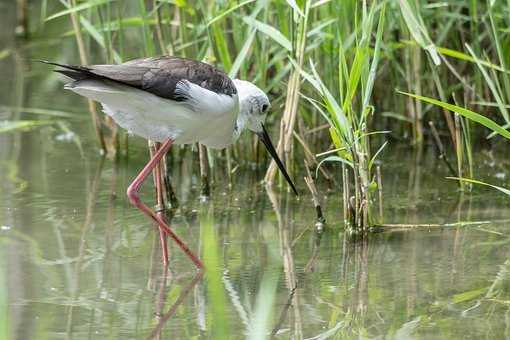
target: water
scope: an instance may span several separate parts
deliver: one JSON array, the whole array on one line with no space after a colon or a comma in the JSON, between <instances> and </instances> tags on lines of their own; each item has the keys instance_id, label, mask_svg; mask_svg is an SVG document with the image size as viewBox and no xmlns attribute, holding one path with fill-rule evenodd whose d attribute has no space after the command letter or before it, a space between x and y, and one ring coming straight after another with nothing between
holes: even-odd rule
<instances>
[{"instance_id":1,"label":"water","mask_svg":"<svg viewBox=\"0 0 510 340\"><path fill-rule=\"evenodd\" d=\"M207 203L200 200L197 173L196 154L186 150L183 162L173 161L172 176L181 205L170 224L207 265L206 277L198 277L191 263L174 245L171 249L171 262L167 274L162 271L157 234L149 221L127 203L123 191L147 159L144 141L129 137L129 152L115 161L99 157L83 99L60 91L61 83L42 66L31 67L24 59L38 58L78 60L71 41L54 42L35 41L36 48L21 44L15 47L10 35L2 36L9 55L0 61L2 82L0 119L59 119L57 123L0 134L0 278L0 329L3 338L22 339L145 338L152 335L164 338L259 338L273 336L284 339L368 338L423 339L444 338L502 339L510 337L509 232L510 211L507 198L499 192L478 188L472 193L459 193L455 182L444 179L449 173L428 147L421 156L393 143L382 157L384 196L383 222L400 225L355 242L344 237L342 222L342 205L335 191L323 197L328 226L321 234L314 229L315 211L306 193L299 200L278 188L267 193L258 183L264 173L244 166L237 171L230 191L222 169L216 169L213 195ZM478 177L497 184L507 175L504 153L489 153L480 148L476 159ZM32 114L18 107L52 109L71 113L71 118ZM151 183L144 187L144 201L153 202ZM432 224L413 228L414 224Z\"/></svg>"},{"instance_id":2,"label":"water","mask_svg":"<svg viewBox=\"0 0 510 340\"><path fill-rule=\"evenodd\" d=\"M207 275L192 287L175 314L162 327L163 336L178 338L194 337L241 338L248 334L266 334L276 329L281 338L308 338L328 334L338 337L352 337L499 338L508 337L508 222L509 216L503 196L490 192L462 197L450 186L425 173L409 190L410 175L402 166L384 172L386 190L385 221L399 223L451 223L461 221L497 221L484 224L440 228L432 227L390 231L374 234L365 242L346 242L340 227L341 205L333 193L326 199L328 226L321 235L313 231L314 210L306 196L297 201L290 195L275 193L275 207L267 193L255 188L248 195L241 189L225 194L218 183L210 202L201 203L195 190L191 190L171 224L208 265ZM30 132L2 135L3 142L14 146L16 138L24 139L16 158L2 158L1 240L2 300L2 318L12 339L53 338L146 338L158 324L158 315L167 312L196 274L189 260L172 246L170 270L164 287L156 234L149 221L126 203L123 191L141 164L131 159L116 166L109 160L102 161L91 147L84 147L84 159L76 155L77 147L69 142L41 141L42 129ZM146 190L145 199L150 200L150 190ZM137 143L141 155L144 146Z\"/></svg>"}]
</instances>

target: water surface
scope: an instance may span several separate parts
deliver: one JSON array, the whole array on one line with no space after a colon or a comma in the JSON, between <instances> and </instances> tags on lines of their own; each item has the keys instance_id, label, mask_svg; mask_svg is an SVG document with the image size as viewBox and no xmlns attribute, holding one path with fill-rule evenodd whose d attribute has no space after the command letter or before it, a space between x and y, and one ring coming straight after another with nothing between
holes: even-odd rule
<instances>
[{"instance_id":1,"label":"water surface","mask_svg":"<svg viewBox=\"0 0 510 340\"><path fill-rule=\"evenodd\" d=\"M222 168L215 169L213 196L205 203L200 197L196 151L175 152L171 168L172 179L181 205L171 220L172 227L208 265L205 277L198 277L191 263L176 247L171 246L171 261L167 274L162 270L157 233L149 220L126 202L125 189L147 159L146 144L137 138L128 137L129 151L124 148L116 160L100 156L83 99L61 91L61 82L42 66L32 66L25 60L37 57L78 60L70 42L41 42L45 49L16 44L4 37L10 53L0 61L2 81L0 120L59 120L29 129L0 133L0 278L0 329L6 339L46 339L145 338L152 335L167 338L260 338L272 336L284 339L369 338L422 339L445 338L501 339L510 337L509 255L509 211L507 198L500 193L478 188L472 193L458 191L456 183L443 178L449 174L430 147L420 154L395 144L382 157L384 205L382 223L402 225L373 234L364 241L354 241L344 236L340 193L327 192L327 183L320 183L328 225L322 233L315 230L315 211L303 185L300 200L279 187L267 192L259 183L264 171L242 163L230 186ZM499 184L507 175L504 152L490 153L481 149L477 151L476 172L480 178ZM36 114L31 108L42 108L68 113L58 116ZM153 202L153 189L149 180L143 191L144 201ZM339 185L340 169L331 167Z\"/></svg>"}]
</instances>

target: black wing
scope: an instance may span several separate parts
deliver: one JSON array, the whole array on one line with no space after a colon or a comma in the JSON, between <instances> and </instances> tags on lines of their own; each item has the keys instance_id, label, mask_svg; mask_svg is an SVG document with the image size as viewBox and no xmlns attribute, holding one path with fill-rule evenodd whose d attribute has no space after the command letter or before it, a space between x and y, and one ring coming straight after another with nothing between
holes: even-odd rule
<instances>
[{"instance_id":1,"label":"black wing","mask_svg":"<svg viewBox=\"0 0 510 340\"><path fill-rule=\"evenodd\" d=\"M208 64L193 60L169 56L137 59L118 65L99 65L83 66L65 65L44 61L42 62L64 68L64 70L54 70L76 80L81 80L93 78L98 79L106 79L134 87L161 97L183 102L186 98L176 93L176 87L179 81L185 80L217 93L232 96L237 93L235 86L230 78L222 71Z\"/></svg>"}]
</instances>

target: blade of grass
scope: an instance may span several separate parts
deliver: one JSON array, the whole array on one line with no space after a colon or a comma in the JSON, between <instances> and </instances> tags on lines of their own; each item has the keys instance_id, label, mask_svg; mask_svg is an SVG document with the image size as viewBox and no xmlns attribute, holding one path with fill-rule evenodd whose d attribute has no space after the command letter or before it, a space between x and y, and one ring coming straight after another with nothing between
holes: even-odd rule
<instances>
[{"instance_id":1,"label":"blade of grass","mask_svg":"<svg viewBox=\"0 0 510 340\"><path fill-rule=\"evenodd\" d=\"M0 122L0 133L12 132L19 131L26 131L38 127L46 125L50 125L56 123L55 121L51 120L20 120L18 121L6 121Z\"/></svg>"},{"instance_id":2,"label":"blade of grass","mask_svg":"<svg viewBox=\"0 0 510 340\"><path fill-rule=\"evenodd\" d=\"M508 189L498 186L484 182L477 180L465 178L453 177L445 177L448 179L456 180L470 183L485 186L490 187L499 191L505 194L510 196L510 189Z\"/></svg>"},{"instance_id":3,"label":"blade of grass","mask_svg":"<svg viewBox=\"0 0 510 340\"><path fill-rule=\"evenodd\" d=\"M253 29L249 34L238 55L234 61L234 62L229 72L229 77L234 79L245 61L248 57L249 52L253 42L256 35L256 29Z\"/></svg>"},{"instance_id":4,"label":"blade of grass","mask_svg":"<svg viewBox=\"0 0 510 340\"><path fill-rule=\"evenodd\" d=\"M471 110L447 103L431 98L417 95L397 90L398 93L409 96L414 98L446 109L459 114L486 127L491 130L508 139L510 139L510 132L506 130L501 126L492 120Z\"/></svg>"},{"instance_id":5,"label":"blade of grass","mask_svg":"<svg viewBox=\"0 0 510 340\"><path fill-rule=\"evenodd\" d=\"M244 17L243 20L245 23L255 28L259 31L279 44L287 50L292 52L292 44L290 40L286 37L278 30L272 26L269 25L250 17Z\"/></svg>"},{"instance_id":6,"label":"blade of grass","mask_svg":"<svg viewBox=\"0 0 510 340\"><path fill-rule=\"evenodd\" d=\"M66 9L66 10L61 11L54 14L45 19L46 22L67 15L88 9L94 8L110 2L115 1L116 0L90 0L88 1L83 3Z\"/></svg>"},{"instance_id":7,"label":"blade of grass","mask_svg":"<svg viewBox=\"0 0 510 340\"><path fill-rule=\"evenodd\" d=\"M206 26L209 26L220 20L231 13L244 6L248 4L257 1L255 0L246 0L248 1L244 1L230 8L216 16L210 20L208 22Z\"/></svg>"},{"instance_id":8,"label":"blade of grass","mask_svg":"<svg viewBox=\"0 0 510 340\"><path fill-rule=\"evenodd\" d=\"M429 36L426 28L421 17L418 9L414 10L407 0L399 0L400 8L405 22L412 36L415 40L424 50L428 52L433 61L435 65L440 65L441 61L435 46Z\"/></svg>"},{"instance_id":9,"label":"blade of grass","mask_svg":"<svg viewBox=\"0 0 510 340\"><path fill-rule=\"evenodd\" d=\"M16 111L21 112L32 114L49 116L69 118L80 119L86 119L79 113L73 113L56 110L36 108L18 107L0 106L0 110Z\"/></svg>"},{"instance_id":10,"label":"blade of grass","mask_svg":"<svg viewBox=\"0 0 510 340\"><path fill-rule=\"evenodd\" d=\"M368 78L365 87L363 102L362 107L363 112L367 106L372 95L373 86L375 81L376 72L380 56L380 52L382 41L382 36L384 28L385 11L386 5L385 2L379 15L379 20L378 24L375 44L373 56Z\"/></svg>"},{"instance_id":11,"label":"blade of grass","mask_svg":"<svg viewBox=\"0 0 510 340\"><path fill-rule=\"evenodd\" d=\"M286 0L287 4L297 13L302 17L304 17L304 13L303 12L299 6L296 2L295 0Z\"/></svg>"},{"instance_id":12,"label":"blade of grass","mask_svg":"<svg viewBox=\"0 0 510 340\"><path fill-rule=\"evenodd\" d=\"M480 60L475 54L471 47L466 43L466 47L473 58L476 64L484 77L485 81L498 105L499 110L506 122L509 123L510 119L508 112L504 104L500 93L498 90L498 88L493 80L487 72L484 67L480 62Z\"/></svg>"}]
</instances>

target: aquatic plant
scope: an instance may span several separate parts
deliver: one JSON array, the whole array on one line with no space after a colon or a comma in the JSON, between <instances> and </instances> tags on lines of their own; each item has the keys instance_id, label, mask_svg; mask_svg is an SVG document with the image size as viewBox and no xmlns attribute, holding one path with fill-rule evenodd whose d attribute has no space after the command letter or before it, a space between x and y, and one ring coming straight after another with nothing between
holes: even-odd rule
<instances>
[{"instance_id":1,"label":"aquatic plant","mask_svg":"<svg viewBox=\"0 0 510 340\"><path fill-rule=\"evenodd\" d=\"M304 156L309 167L318 168L330 184L335 179L329 166L317 166L323 159L341 161L346 169L337 173L343 177L343 185L336 188L344 192L344 217L354 225L370 225L370 208L374 202L370 194L377 186L373 175L374 158L385 144L377 131L390 131L393 136L420 150L430 142L436 144L451 176L474 178L473 149L484 133L466 117L396 94L395 88L421 96L438 97L443 102L466 107L476 106L506 129L509 125L508 103L510 99L510 85L507 68L507 18L508 4L500 2L478 3L470 2L426 3L406 0L373 2L352 0L342 1L276 1L260 0L232 1L113 1L107 0L89 1L61 0L60 4L44 1L39 6L44 25L29 26L30 36L35 36L54 24L70 28L60 36L74 38L82 63L120 62L143 55L172 54L211 62L226 70L231 77L251 79L271 95L274 114L269 118L268 125L279 131L278 151L297 175ZM229 178L237 168L259 158L257 142L249 136L242 136L243 141L219 154L199 146L197 156L204 185L213 187L218 163L225 164ZM108 131L109 122L95 117L96 135L116 135ZM269 183L275 182L275 167L271 164L264 179ZM318 92L322 103L313 100ZM447 160L453 156L457 164Z\"/></svg>"},{"instance_id":2,"label":"aquatic plant","mask_svg":"<svg viewBox=\"0 0 510 340\"><path fill-rule=\"evenodd\" d=\"M154 333L160 338L225 337L335 338L424 337L439 334L452 338L473 337L505 338L507 331L509 262L507 254L508 196L486 192L479 196L458 190L448 175L461 183L487 185L508 195L507 149L509 96L508 91L508 2L450 1L446 2L330 0L306 1L75 0L61 1L29 1L26 40L0 47L0 58L6 78L0 117L2 196L1 242L4 246L2 308L0 331L4 337L37 338L52 335L79 337L143 338ZM140 142L121 134L119 155L113 163L95 155L95 125L86 123L87 105L68 95L58 95L63 85L45 69L28 61L37 58L80 63L80 55L70 13L77 17L88 63L115 63L145 55L166 53L205 60L227 70L232 77L249 78L269 92L274 107L267 126L276 136L283 112L294 108L294 130L283 134L290 146L284 155L296 178L306 173L308 183L313 180L330 226L314 232L315 213L301 183L299 201L281 191L268 190L273 210L254 182L266 168L256 141L246 134L235 147L222 152L187 147L174 150L167 160L182 204L172 223L176 231L191 240L209 266L204 280L194 281L187 262L178 252L172 252L171 273L162 278L158 238L143 227L145 220L132 213L119 194L147 154ZM355 174L368 173L368 222L381 232L357 243L339 236L342 203L338 198L343 190L346 221L356 229L364 214L356 220ZM214 201L199 206L200 165L207 167ZM384 221L381 227L381 183L383 170L385 194ZM344 108L351 80L359 78L353 97ZM366 87L377 55L372 92ZM107 145L110 131L104 120L100 125ZM304 41L301 63L295 53L299 42ZM380 149L380 158L365 169ZM353 134L343 139L343 128ZM400 95L395 89L417 96Z\"/></svg>"},{"instance_id":3,"label":"aquatic plant","mask_svg":"<svg viewBox=\"0 0 510 340\"><path fill-rule=\"evenodd\" d=\"M338 63L338 85L339 99L338 101L321 79L314 64L310 65L312 74L302 71L303 76L320 93L323 104L317 103L312 99L308 99L328 122L331 139L335 148L325 153L329 156L325 158L320 163L329 161L340 162L348 166L349 171L343 173L344 188L343 192L344 202L348 203L343 215L347 223L356 229L367 230L371 223L372 189L376 185L372 175L372 168L375 160L386 144L384 144L371 156L370 137L375 132L370 132L368 128L370 119L375 109L370 103L380 55L384 23L384 7L375 2L368 7L367 3L363 1L362 5L354 7L355 14L352 19L352 31L341 32L339 36L344 37L353 36L354 41L347 49L343 48L344 40L340 40L338 45L340 57ZM375 27L377 31L375 38L375 47L371 51L372 33ZM380 17L375 24L377 12ZM353 186L353 193L348 189Z\"/></svg>"}]
</instances>

